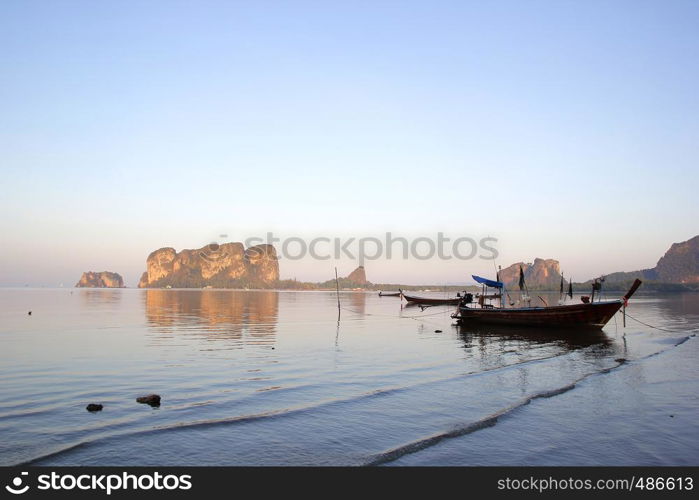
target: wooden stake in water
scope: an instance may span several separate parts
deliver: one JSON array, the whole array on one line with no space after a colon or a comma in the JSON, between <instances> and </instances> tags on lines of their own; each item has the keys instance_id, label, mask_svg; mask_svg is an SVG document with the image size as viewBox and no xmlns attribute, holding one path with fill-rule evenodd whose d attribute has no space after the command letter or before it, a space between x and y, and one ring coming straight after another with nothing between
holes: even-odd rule
<instances>
[{"instance_id":1,"label":"wooden stake in water","mask_svg":"<svg viewBox=\"0 0 699 500\"><path fill-rule=\"evenodd\" d=\"M338 312L338 319L339 321L341 307L340 305L339 286L337 267L335 267L336 287L337 296Z\"/></svg>"}]
</instances>

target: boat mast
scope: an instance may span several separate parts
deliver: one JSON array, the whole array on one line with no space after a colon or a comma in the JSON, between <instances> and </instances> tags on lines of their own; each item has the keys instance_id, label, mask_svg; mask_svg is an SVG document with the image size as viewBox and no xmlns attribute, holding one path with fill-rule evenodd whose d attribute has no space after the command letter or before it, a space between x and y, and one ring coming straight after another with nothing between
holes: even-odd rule
<instances>
[{"instance_id":1,"label":"boat mast","mask_svg":"<svg viewBox=\"0 0 699 500\"><path fill-rule=\"evenodd\" d=\"M530 298L524 275L524 271L521 265L519 266L520 270L519 284L520 292L520 297L522 297L522 290L524 290L528 302L528 306L531 307L531 298Z\"/></svg>"},{"instance_id":2,"label":"boat mast","mask_svg":"<svg viewBox=\"0 0 699 500\"><path fill-rule=\"evenodd\" d=\"M572 299L573 297L573 285L572 276L569 280L569 284L568 293L569 298Z\"/></svg>"},{"instance_id":3,"label":"boat mast","mask_svg":"<svg viewBox=\"0 0 699 500\"><path fill-rule=\"evenodd\" d=\"M559 296L559 303L563 300L564 294L563 296L564 290L564 280L563 273L561 273L560 289Z\"/></svg>"},{"instance_id":4,"label":"boat mast","mask_svg":"<svg viewBox=\"0 0 699 500\"><path fill-rule=\"evenodd\" d=\"M504 295L505 291L504 284L503 282L500 288L500 308L504 308ZM498 270L496 274L496 280L497 282L501 282L500 280L500 276L501 266L498 266Z\"/></svg>"}]
</instances>

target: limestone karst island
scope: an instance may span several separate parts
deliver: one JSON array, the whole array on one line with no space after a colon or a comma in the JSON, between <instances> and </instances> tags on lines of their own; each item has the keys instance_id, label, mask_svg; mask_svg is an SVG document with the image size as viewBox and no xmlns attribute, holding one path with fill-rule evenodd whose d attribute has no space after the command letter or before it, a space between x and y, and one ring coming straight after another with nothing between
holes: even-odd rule
<instances>
[{"instance_id":1,"label":"limestone karst island","mask_svg":"<svg viewBox=\"0 0 699 500\"><path fill-rule=\"evenodd\" d=\"M75 286L77 287L94 288L123 288L124 284L122 276L117 273L107 271L99 272L87 271L89 272L84 272L82 276Z\"/></svg>"},{"instance_id":2,"label":"limestone karst island","mask_svg":"<svg viewBox=\"0 0 699 500\"><path fill-rule=\"evenodd\" d=\"M142 275L138 284L138 288L225 288L296 289L300 290L319 289L335 289L335 278L319 283L280 279L279 261L275 248L267 244L252 246L246 249L240 241L221 244L210 244L198 249L184 249L178 252L174 248L166 247L154 251L146 258L146 270ZM699 283L699 235L686 241L673 244L658 261L655 267L629 272L617 272L606 275L606 287L627 288L634 279L639 278L645 282L645 289L676 291L696 290ZM530 290L556 290L565 274L565 282L572 277L567 273L562 273L559 260L535 258L533 262L518 262L499 270L500 278L509 289L516 288L521 267ZM410 289L436 285L378 284L368 281L365 267L360 266L346 276L338 279L340 288L374 290L403 288ZM117 273L108 271L98 272L89 271L83 274L75 287L108 288L124 288L123 278ZM576 286L588 286L592 280L575 280ZM450 288L465 288L455 285Z\"/></svg>"},{"instance_id":3,"label":"limestone karst island","mask_svg":"<svg viewBox=\"0 0 699 500\"><path fill-rule=\"evenodd\" d=\"M270 284L279 280L279 266L275 248L266 244L252 246L246 249L242 243L234 242L222 244L210 244L198 249L184 249L178 252L173 248L167 247L156 250L148 256L146 264L147 268L141 277L138 288L161 287L185 288L210 286L216 288L268 288Z\"/></svg>"}]
</instances>

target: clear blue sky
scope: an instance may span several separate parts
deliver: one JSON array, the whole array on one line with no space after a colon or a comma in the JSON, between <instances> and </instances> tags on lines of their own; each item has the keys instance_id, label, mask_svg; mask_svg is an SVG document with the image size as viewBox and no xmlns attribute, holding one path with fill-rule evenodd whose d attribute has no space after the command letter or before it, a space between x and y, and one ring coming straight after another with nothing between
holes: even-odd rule
<instances>
[{"instance_id":1,"label":"clear blue sky","mask_svg":"<svg viewBox=\"0 0 699 500\"><path fill-rule=\"evenodd\" d=\"M568 273L583 280L604 272L652 267L670 244L699 234L699 1L559 1L179 2L7 1L0 3L0 130L1 208L0 285L74 283L85 269L118 271L134 286L150 251L161 246L200 247L225 232L234 240L272 230L285 235L374 235L386 231L408 236L447 234L498 237L501 265L537 257L558 258ZM371 281L458 282L471 273L492 271L491 262L372 262L367 268ZM282 276L326 280L335 262L282 262ZM339 270L349 272L354 263L342 261Z\"/></svg>"}]
</instances>

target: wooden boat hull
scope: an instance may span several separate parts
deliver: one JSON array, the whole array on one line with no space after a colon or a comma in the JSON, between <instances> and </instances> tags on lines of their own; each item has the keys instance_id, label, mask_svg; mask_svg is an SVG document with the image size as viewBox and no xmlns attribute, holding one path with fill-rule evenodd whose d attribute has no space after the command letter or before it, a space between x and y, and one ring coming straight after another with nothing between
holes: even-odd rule
<instances>
[{"instance_id":1,"label":"wooden boat hull","mask_svg":"<svg viewBox=\"0 0 699 500\"><path fill-rule=\"evenodd\" d=\"M403 298L410 303L413 303L423 305L458 305L462 299L458 297L445 299L433 298L410 296L405 294L401 292Z\"/></svg>"},{"instance_id":2,"label":"wooden boat hull","mask_svg":"<svg viewBox=\"0 0 699 500\"><path fill-rule=\"evenodd\" d=\"M462 325L479 323L483 324L562 328L560 327L602 328L622 306L623 300L609 301L545 307L517 308L480 308L464 306L459 307L459 311L456 317Z\"/></svg>"}]
</instances>

